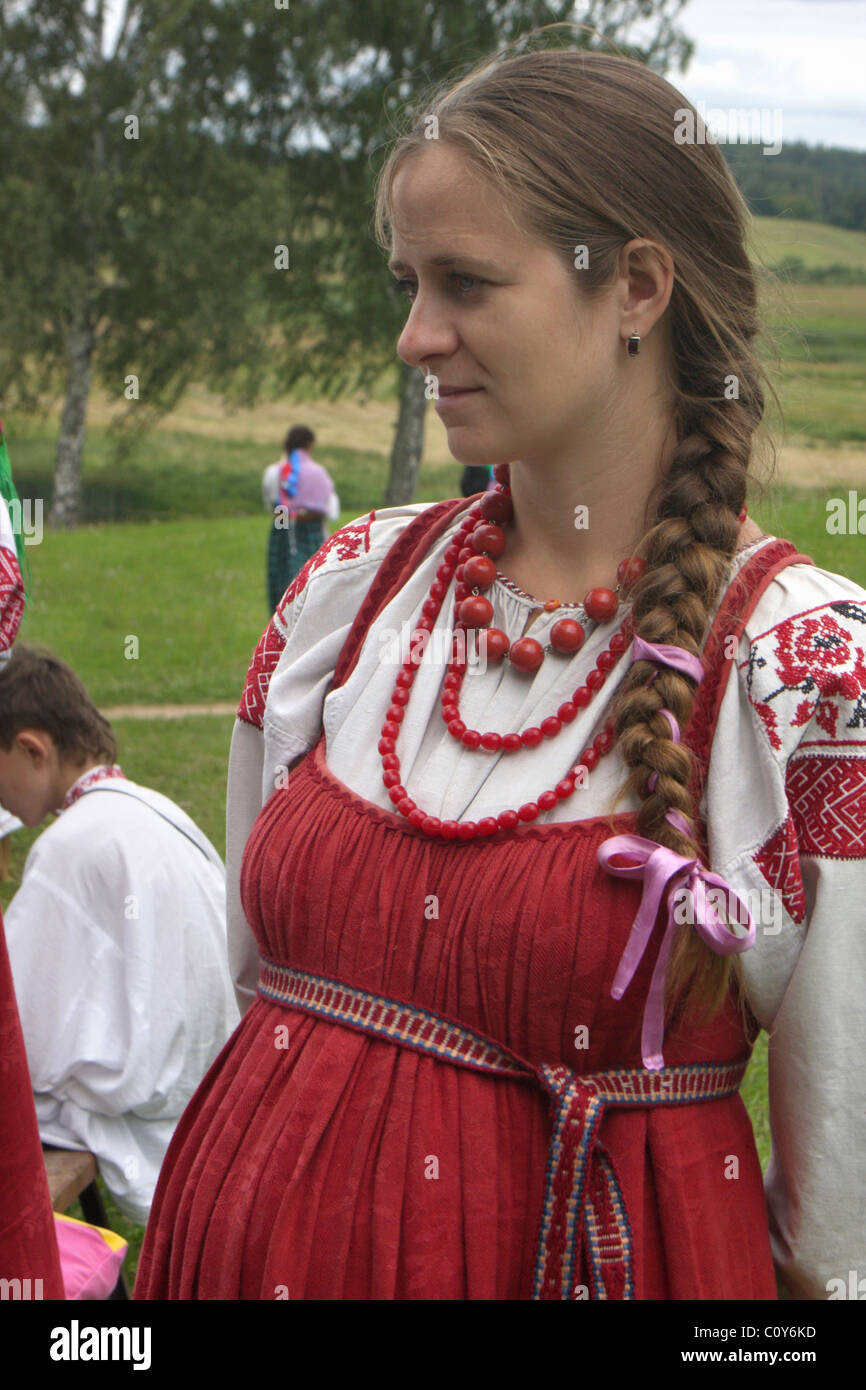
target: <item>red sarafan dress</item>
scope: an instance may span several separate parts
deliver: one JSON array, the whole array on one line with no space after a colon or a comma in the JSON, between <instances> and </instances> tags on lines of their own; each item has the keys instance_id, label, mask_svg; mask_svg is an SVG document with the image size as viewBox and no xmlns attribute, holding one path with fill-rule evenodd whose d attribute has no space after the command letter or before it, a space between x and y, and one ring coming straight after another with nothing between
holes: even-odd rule
<instances>
[{"instance_id":1,"label":"red sarafan dress","mask_svg":"<svg viewBox=\"0 0 866 1390\"><path fill-rule=\"evenodd\" d=\"M634 814L519 827L484 840L431 839L403 818L357 796L328 770L323 737L261 809L244 854L241 889L244 912L275 980L284 966L348 986L356 1002L374 994L457 1023L522 1060L536 1077L489 1072L453 1061L434 1026L420 1050L334 1017L334 997L318 992L319 1012L291 1007L259 993L179 1122L162 1171L139 1266L136 1297L148 1299L528 1299L532 1297L771 1300L777 1298L761 1172L749 1116L738 1093L683 1103L600 1105L582 1078L641 1067L641 1017L661 933L660 921L624 1000L611 999L610 987L642 897L638 884L603 872L595 856L604 839L634 830ZM783 565L805 558L779 540L744 565L720 606L704 650L705 677L685 737L704 769L729 664L724 660L724 638L740 631L764 587ZM735 1066L749 1057L750 1044L732 995L711 1024L676 1010L664 1033L666 1069ZM371 620L407 573L384 562L342 650L333 685L347 679ZM571 1242L567 1277L557 1274L539 1273L539 1238L566 1211L558 1255ZM568 1190L580 1190L576 1205L553 1188L550 1168L571 1144ZM565 1110L550 1103L565 1087Z\"/></svg>"},{"instance_id":2,"label":"red sarafan dress","mask_svg":"<svg viewBox=\"0 0 866 1390\"><path fill-rule=\"evenodd\" d=\"M10 1281L16 1292L4 1293L3 1298L62 1300L65 1294L47 1178L38 1129L30 1078L2 920L0 915L0 1178L0 1279Z\"/></svg>"}]
</instances>

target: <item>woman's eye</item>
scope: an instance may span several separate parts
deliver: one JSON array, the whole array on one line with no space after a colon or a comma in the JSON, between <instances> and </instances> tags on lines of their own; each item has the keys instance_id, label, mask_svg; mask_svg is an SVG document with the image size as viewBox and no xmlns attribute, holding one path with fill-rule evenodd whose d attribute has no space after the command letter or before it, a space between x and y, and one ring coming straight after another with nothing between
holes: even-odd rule
<instances>
[{"instance_id":1,"label":"woman's eye","mask_svg":"<svg viewBox=\"0 0 866 1390\"><path fill-rule=\"evenodd\" d=\"M418 283L410 279L401 279L391 284L389 288L396 297L406 297L413 302ZM483 282L476 277L458 272L451 272L448 278L453 281L468 282L468 286L462 287L458 292L462 294L471 292L475 287L480 286Z\"/></svg>"}]
</instances>

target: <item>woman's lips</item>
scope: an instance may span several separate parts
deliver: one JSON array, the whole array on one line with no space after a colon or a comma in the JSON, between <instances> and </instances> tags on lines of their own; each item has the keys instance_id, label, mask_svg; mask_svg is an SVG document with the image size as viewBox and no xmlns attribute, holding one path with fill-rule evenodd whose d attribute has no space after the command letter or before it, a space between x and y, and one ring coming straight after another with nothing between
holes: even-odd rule
<instances>
[{"instance_id":1,"label":"woman's lips","mask_svg":"<svg viewBox=\"0 0 866 1390\"><path fill-rule=\"evenodd\" d=\"M435 409L440 412L450 409L468 399L471 395L479 393L484 388L472 388L449 393L438 397L435 402Z\"/></svg>"}]
</instances>

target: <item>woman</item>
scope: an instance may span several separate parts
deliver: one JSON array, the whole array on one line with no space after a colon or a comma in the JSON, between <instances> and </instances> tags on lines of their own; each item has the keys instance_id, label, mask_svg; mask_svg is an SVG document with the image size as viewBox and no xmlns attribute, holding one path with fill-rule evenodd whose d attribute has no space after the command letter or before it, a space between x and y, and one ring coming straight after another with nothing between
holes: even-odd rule
<instances>
[{"instance_id":1,"label":"woman","mask_svg":"<svg viewBox=\"0 0 866 1390\"><path fill-rule=\"evenodd\" d=\"M716 146L673 140L682 95L641 65L602 54L547 50L484 66L424 106L385 164L377 197L377 233L411 302L397 354L439 382L437 406L458 462L496 465L501 487L469 507L464 499L373 512L339 531L292 583L252 659L232 746L227 798L230 946L244 1019L182 1118L162 1173L139 1270L139 1298L777 1298L773 1259L797 1297L813 1297L862 1250L862 1083L859 993L864 849L839 788L862 808L865 592L745 519L752 437L762 415L754 275L744 247L744 206ZM758 1024L772 1030L774 1156L765 1199L751 1125L737 1090Z\"/></svg>"},{"instance_id":2,"label":"woman","mask_svg":"<svg viewBox=\"0 0 866 1390\"><path fill-rule=\"evenodd\" d=\"M335 520L339 517L339 501L329 474L322 466L314 462L308 452L315 441L315 435L306 426L294 426L286 436L283 458L264 471L262 486L264 505L274 516L269 536L267 562L268 609L274 612L290 581L328 537L326 519Z\"/></svg>"},{"instance_id":3,"label":"woman","mask_svg":"<svg viewBox=\"0 0 866 1390\"><path fill-rule=\"evenodd\" d=\"M26 1053L7 950L3 921L0 913L0 1156L0 1278L17 1287L8 1297L58 1299L65 1297L47 1178L41 1146ZM0 422L0 664L9 659L21 620L27 595L23 576L29 572L20 527L20 505L13 482L3 430ZM13 524L18 510L19 526Z\"/></svg>"}]
</instances>

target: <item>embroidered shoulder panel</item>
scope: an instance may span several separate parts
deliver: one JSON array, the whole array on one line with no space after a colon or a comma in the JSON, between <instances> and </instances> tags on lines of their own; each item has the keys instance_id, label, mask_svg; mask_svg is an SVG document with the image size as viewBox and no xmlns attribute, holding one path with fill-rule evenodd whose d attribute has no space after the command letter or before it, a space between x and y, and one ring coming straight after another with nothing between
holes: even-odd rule
<instances>
[{"instance_id":1,"label":"embroidered shoulder panel","mask_svg":"<svg viewBox=\"0 0 866 1390\"><path fill-rule=\"evenodd\" d=\"M268 624L257 645L250 663L236 717L262 730L265 707L270 680L285 646L285 635L275 627L273 618Z\"/></svg>"},{"instance_id":2,"label":"embroidered shoulder panel","mask_svg":"<svg viewBox=\"0 0 866 1390\"><path fill-rule=\"evenodd\" d=\"M833 740L843 743L866 737L866 605L849 600L840 600L788 618L752 642L746 668L745 681L749 699L761 720L772 748L778 752L798 743L786 731L804 729L814 718L819 728Z\"/></svg>"},{"instance_id":3,"label":"embroidered shoulder panel","mask_svg":"<svg viewBox=\"0 0 866 1390\"><path fill-rule=\"evenodd\" d=\"M275 616L277 621L284 624L286 611L298 595L303 592L311 576L333 556L337 562L357 558L370 551L370 530L375 518L375 509L367 515L337 530L307 561L288 586L277 608Z\"/></svg>"},{"instance_id":4,"label":"embroidered shoulder panel","mask_svg":"<svg viewBox=\"0 0 866 1390\"><path fill-rule=\"evenodd\" d=\"M790 813L786 821L752 857L768 883L781 898L786 911L794 922L799 923L804 919L806 912L806 902L799 857L799 847L797 833Z\"/></svg>"}]
</instances>

